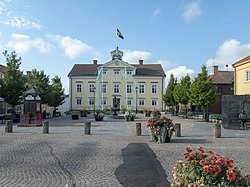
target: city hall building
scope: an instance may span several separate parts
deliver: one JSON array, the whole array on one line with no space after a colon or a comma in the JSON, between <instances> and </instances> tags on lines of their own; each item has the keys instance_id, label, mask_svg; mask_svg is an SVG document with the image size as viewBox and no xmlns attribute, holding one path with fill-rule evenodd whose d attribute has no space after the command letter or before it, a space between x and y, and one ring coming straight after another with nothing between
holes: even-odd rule
<instances>
[{"instance_id":1,"label":"city hall building","mask_svg":"<svg viewBox=\"0 0 250 187\"><path fill-rule=\"evenodd\" d=\"M69 79L70 108L73 110L90 110L90 111L98 109L110 109L115 106L121 110L126 109L130 109L136 111L141 111L144 109L153 109L164 110L164 106L162 98L164 93L165 81L165 74L161 65L159 64L144 64L143 60L139 60L138 64L131 64L122 60L123 54L117 47L111 54L112 59L104 64L99 64L97 60L93 60L93 64L75 64L68 75Z\"/></svg>"}]
</instances>

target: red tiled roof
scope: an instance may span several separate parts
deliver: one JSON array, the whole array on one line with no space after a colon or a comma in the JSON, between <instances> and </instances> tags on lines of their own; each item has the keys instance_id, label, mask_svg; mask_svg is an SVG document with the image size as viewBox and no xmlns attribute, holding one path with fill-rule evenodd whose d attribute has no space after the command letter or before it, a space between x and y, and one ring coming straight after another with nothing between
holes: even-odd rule
<instances>
[{"instance_id":1,"label":"red tiled roof","mask_svg":"<svg viewBox=\"0 0 250 187\"><path fill-rule=\"evenodd\" d=\"M213 85L214 84L232 84L232 83L234 80L234 71L219 71L214 75L209 76L211 77Z\"/></svg>"},{"instance_id":2,"label":"red tiled roof","mask_svg":"<svg viewBox=\"0 0 250 187\"><path fill-rule=\"evenodd\" d=\"M162 66L159 64L151 64L133 65L133 64L131 65L137 68L136 76L165 76L165 72L163 70ZM97 74L97 67L101 65L102 64L75 64L68 75L69 77L74 76L96 76Z\"/></svg>"}]
</instances>

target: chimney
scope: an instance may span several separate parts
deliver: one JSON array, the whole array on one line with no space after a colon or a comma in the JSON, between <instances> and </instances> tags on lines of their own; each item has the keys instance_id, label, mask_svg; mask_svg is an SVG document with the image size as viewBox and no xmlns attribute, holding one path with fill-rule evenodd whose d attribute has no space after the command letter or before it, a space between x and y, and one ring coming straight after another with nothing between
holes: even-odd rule
<instances>
[{"instance_id":1,"label":"chimney","mask_svg":"<svg viewBox=\"0 0 250 187\"><path fill-rule=\"evenodd\" d=\"M98 60L93 60L93 64L97 65Z\"/></svg>"},{"instance_id":2,"label":"chimney","mask_svg":"<svg viewBox=\"0 0 250 187\"><path fill-rule=\"evenodd\" d=\"M218 73L218 66L213 66L212 75L216 75L214 74Z\"/></svg>"},{"instance_id":3,"label":"chimney","mask_svg":"<svg viewBox=\"0 0 250 187\"><path fill-rule=\"evenodd\" d=\"M142 65L143 65L143 60L139 60L139 64Z\"/></svg>"}]
</instances>

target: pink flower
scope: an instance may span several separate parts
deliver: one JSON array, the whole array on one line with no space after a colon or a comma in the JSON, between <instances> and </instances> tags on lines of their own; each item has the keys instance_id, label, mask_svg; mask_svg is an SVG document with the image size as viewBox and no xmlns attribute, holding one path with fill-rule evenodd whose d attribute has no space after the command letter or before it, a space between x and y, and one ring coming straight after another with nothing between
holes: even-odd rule
<instances>
[{"instance_id":1,"label":"pink flower","mask_svg":"<svg viewBox=\"0 0 250 187\"><path fill-rule=\"evenodd\" d=\"M206 165L206 161L204 160L200 160L199 164L202 166L205 166Z\"/></svg>"}]
</instances>

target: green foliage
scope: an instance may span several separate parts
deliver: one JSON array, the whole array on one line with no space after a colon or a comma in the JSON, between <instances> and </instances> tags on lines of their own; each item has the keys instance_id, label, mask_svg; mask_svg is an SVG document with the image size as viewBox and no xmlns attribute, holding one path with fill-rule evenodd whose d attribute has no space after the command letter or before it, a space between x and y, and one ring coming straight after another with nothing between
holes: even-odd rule
<instances>
[{"instance_id":1,"label":"green foliage","mask_svg":"<svg viewBox=\"0 0 250 187\"><path fill-rule=\"evenodd\" d=\"M185 106L189 103L189 99L188 95L191 83L191 80L189 75L187 75L181 79L179 83L175 86L174 93L174 98L177 103L180 103L185 105Z\"/></svg>"},{"instance_id":2,"label":"green foliage","mask_svg":"<svg viewBox=\"0 0 250 187\"><path fill-rule=\"evenodd\" d=\"M175 87L177 84L177 79L173 77L175 76L172 74L171 73L170 78L165 94L163 96L163 100L166 106L173 106L177 105L177 103L174 98L174 94L173 96Z\"/></svg>"},{"instance_id":3,"label":"green foliage","mask_svg":"<svg viewBox=\"0 0 250 187\"><path fill-rule=\"evenodd\" d=\"M65 96L64 91L64 89L62 85L60 77L56 76L53 78L52 79L52 83L49 87L49 98L48 105L51 106L55 107L55 108L64 103Z\"/></svg>"},{"instance_id":4,"label":"green foliage","mask_svg":"<svg viewBox=\"0 0 250 187\"><path fill-rule=\"evenodd\" d=\"M21 57L18 58L16 52L14 51L10 53L9 55L7 51L4 51L3 54L5 56L6 60L7 67L3 73L3 77L0 81L0 97L4 98L6 102L12 106L14 109L17 105L21 104L22 98L22 96L25 90L25 80L22 73L19 69L21 64Z\"/></svg>"},{"instance_id":5,"label":"green foliage","mask_svg":"<svg viewBox=\"0 0 250 187\"><path fill-rule=\"evenodd\" d=\"M197 75L197 76L191 84L190 87L190 91L188 94L190 101L193 105L198 106L208 106L212 104L216 101L217 95L217 90L216 86L213 85L211 80L208 76L208 74L205 66L203 64L202 68L202 72Z\"/></svg>"},{"instance_id":6,"label":"green foliage","mask_svg":"<svg viewBox=\"0 0 250 187\"><path fill-rule=\"evenodd\" d=\"M27 84L27 86L30 88L34 87L38 90L40 94L42 103L48 103L50 99L49 96L49 89L50 83L49 76L46 75L43 70L41 71L39 71L35 69L34 69L29 73L28 74L26 78Z\"/></svg>"}]
</instances>

